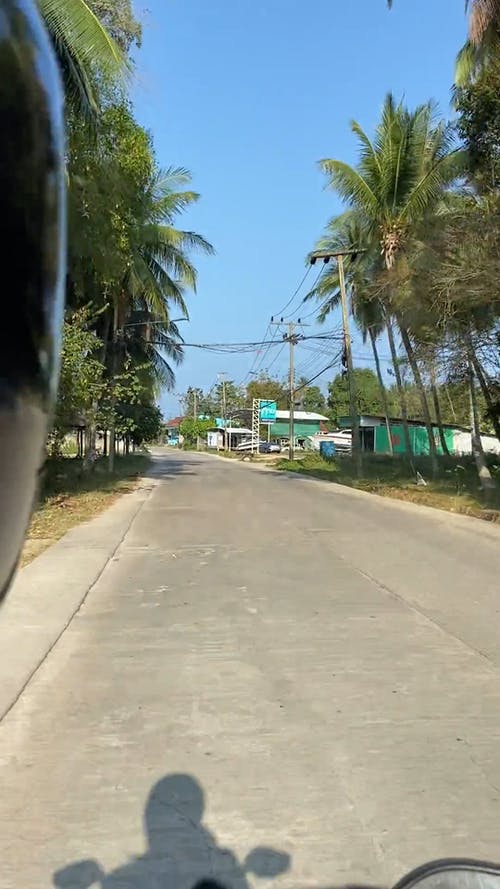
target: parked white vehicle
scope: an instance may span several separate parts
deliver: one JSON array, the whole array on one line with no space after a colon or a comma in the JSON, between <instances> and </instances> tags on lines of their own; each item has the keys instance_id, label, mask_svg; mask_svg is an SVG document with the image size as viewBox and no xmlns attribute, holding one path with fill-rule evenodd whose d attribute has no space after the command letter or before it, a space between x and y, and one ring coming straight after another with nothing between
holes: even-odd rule
<instances>
[{"instance_id":1,"label":"parked white vehicle","mask_svg":"<svg viewBox=\"0 0 500 889\"><path fill-rule=\"evenodd\" d=\"M338 453L350 453L352 446L352 434L350 430L346 429L327 433L318 433L310 437L309 440L314 451L319 451L321 442L326 441L333 442Z\"/></svg>"}]
</instances>

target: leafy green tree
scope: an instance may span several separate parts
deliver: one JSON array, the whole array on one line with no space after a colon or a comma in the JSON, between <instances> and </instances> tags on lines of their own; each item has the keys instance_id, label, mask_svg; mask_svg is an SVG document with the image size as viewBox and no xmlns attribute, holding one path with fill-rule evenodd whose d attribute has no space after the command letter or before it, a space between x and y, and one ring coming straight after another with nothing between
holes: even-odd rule
<instances>
[{"instance_id":1,"label":"leafy green tree","mask_svg":"<svg viewBox=\"0 0 500 889\"><path fill-rule=\"evenodd\" d=\"M190 417L186 417L180 425L180 433L184 438L184 442L185 446L192 447L196 445L198 438L204 438L209 430L214 427L215 419L205 419L201 420Z\"/></svg>"},{"instance_id":2,"label":"leafy green tree","mask_svg":"<svg viewBox=\"0 0 500 889\"><path fill-rule=\"evenodd\" d=\"M94 317L91 307L87 306L68 314L64 323L59 386L54 423L55 429L64 430L85 420L94 403L101 398L104 386L104 366L99 359L99 354L102 344L92 328Z\"/></svg>"},{"instance_id":3,"label":"leafy green tree","mask_svg":"<svg viewBox=\"0 0 500 889\"><path fill-rule=\"evenodd\" d=\"M162 413L157 405L138 402L137 404L119 405L117 409L118 417L118 428L120 428L122 421L127 421L125 434L130 442L137 446L153 442L159 438L163 429L163 420Z\"/></svg>"},{"instance_id":4,"label":"leafy green tree","mask_svg":"<svg viewBox=\"0 0 500 889\"><path fill-rule=\"evenodd\" d=\"M99 333L109 356L111 341L119 339L120 349L114 349L109 362L109 372L114 373L117 358L132 357L140 363L149 362L160 386L172 388L174 381L174 366L182 360L182 339L170 309L187 316L185 291L196 287L196 271L188 255L195 249L212 252L211 246L196 233L177 229L175 225L176 216L198 199L198 194L184 187L189 184L189 173L183 169L170 169L163 173L157 170L149 136L134 120L130 106L124 102L104 109L97 142L90 140L84 124L77 118L73 118L70 130L69 301L76 305L91 295L96 304L108 305L100 320Z\"/></svg>"},{"instance_id":5,"label":"leafy green tree","mask_svg":"<svg viewBox=\"0 0 500 889\"><path fill-rule=\"evenodd\" d=\"M322 413L325 409L326 403L326 399L319 386L308 386L306 378L302 377L297 381L296 388L296 405L302 410L311 412Z\"/></svg>"},{"instance_id":6,"label":"leafy green tree","mask_svg":"<svg viewBox=\"0 0 500 889\"><path fill-rule=\"evenodd\" d=\"M468 150L470 169L475 187L481 192L499 191L500 185L500 60L497 54L480 73L474 81L456 92L455 106L458 113L457 130Z\"/></svg>"},{"instance_id":7,"label":"leafy green tree","mask_svg":"<svg viewBox=\"0 0 500 889\"><path fill-rule=\"evenodd\" d=\"M203 414L213 415L213 411L207 409L207 398L201 387L192 387L190 386L184 394L180 396L179 400L182 407L183 412L186 416L193 417Z\"/></svg>"},{"instance_id":8,"label":"leafy green tree","mask_svg":"<svg viewBox=\"0 0 500 889\"><path fill-rule=\"evenodd\" d=\"M142 36L142 28L140 23L134 15L131 0L87 0L87 4L95 14L109 34L122 49L128 52L133 45L140 47Z\"/></svg>"},{"instance_id":9,"label":"leafy green tree","mask_svg":"<svg viewBox=\"0 0 500 889\"><path fill-rule=\"evenodd\" d=\"M373 415L383 415L383 406L377 376L370 368L356 368L354 372L356 391L356 403L358 414ZM338 422L340 417L350 416L348 379L339 373L328 386L328 393L327 404L332 420Z\"/></svg>"},{"instance_id":10,"label":"leafy green tree","mask_svg":"<svg viewBox=\"0 0 500 889\"><path fill-rule=\"evenodd\" d=\"M246 390L247 399L250 406L253 398L276 401L278 410L287 410L289 407L289 392L287 388L281 381L270 378L266 374L248 383Z\"/></svg>"},{"instance_id":11,"label":"leafy green tree","mask_svg":"<svg viewBox=\"0 0 500 889\"><path fill-rule=\"evenodd\" d=\"M222 417L224 409L226 418L231 419L233 414L245 406L245 392L231 380L227 380L224 384L221 380L216 386L213 395L213 401L211 406L216 416Z\"/></svg>"},{"instance_id":12,"label":"leafy green tree","mask_svg":"<svg viewBox=\"0 0 500 889\"><path fill-rule=\"evenodd\" d=\"M131 242L137 219L142 213L144 195L154 174L154 157L150 138L147 132L135 122L130 104L122 102L102 110L97 138L91 136L84 122L78 116L70 114L68 121L69 176L68 229L69 300L71 304L88 301L89 297L97 304L107 302L120 288L124 273L132 264L133 246Z\"/></svg>"}]
</instances>

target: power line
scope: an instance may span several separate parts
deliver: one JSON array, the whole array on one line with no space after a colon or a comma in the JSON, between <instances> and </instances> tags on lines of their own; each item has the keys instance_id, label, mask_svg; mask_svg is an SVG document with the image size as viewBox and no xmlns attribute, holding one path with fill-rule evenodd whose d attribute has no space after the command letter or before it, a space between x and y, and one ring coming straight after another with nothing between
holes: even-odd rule
<instances>
[{"instance_id":1,"label":"power line","mask_svg":"<svg viewBox=\"0 0 500 889\"><path fill-rule=\"evenodd\" d=\"M267 348L261 352L257 352L252 364L243 381L243 383L251 377L249 376L256 375L262 369L269 353L272 345L279 342L276 331L274 331L271 340L269 340ZM271 322L269 322L264 338L265 341L271 328Z\"/></svg>"},{"instance_id":2,"label":"power line","mask_svg":"<svg viewBox=\"0 0 500 889\"><path fill-rule=\"evenodd\" d=\"M321 308L321 306L313 310L305 315L300 314L300 320L303 321L316 315ZM311 291L313 291L322 275L325 269L321 268L315 279L312 284ZM300 306L293 312L300 312ZM330 297L324 301L324 305L329 301ZM300 305L305 304L303 299Z\"/></svg>"},{"instance_id":3,"label":"power line","mask_svg":"<svg viewBox=\"0 0 500 889\"><path fill-rule=\"evenodd\" d=\"M309 265L304 275L290 298L283 308L274 314L279 316L283 315L300 291L307 278L310 273L312 267L313 266Z\"/></svg>"},{"instance_id":4,"label":"power line","mask_svg":"<svg viewBox=\"0 0 500 889\"><path fill-rule=\"evenodd\" d=\"M278 346L282 344L282 339L241 342L225 343L183 343L183 348L191 348L224 354L229 353L239 353L250 352L262 346ZM300 342L309 340L324 341L332 341L341 339L341 336L335 331L331 331L324 334L298 335ZM162 342L154 343L153 341L152 345L157 345L161 346Z\"/></svg>"},{"instance_id":5,"label":"power line","mask_svg":"<svg viewBox=\"0 0 500 889\"><path fill-rule=\"evenodd\" d=\"M250 367L242 381L240 385L244 385L247 379L249 379L252 374L256 372L259 363L258 360L258 353L254 358ZM271 329L271 323L269 322L264 335L263 339L266 340L269 333ZM273 333L272 340L276 334Z\"/></svg>"},{"instance_id":6,"label":"power line","mask_svg":"<svg viewBox=\"0 0 500 889\"><path fill-rule=\"evenodd\" d=\"M249 370L243 379L241 385L243 385L247 379L258 371L258 369L262 367L269 353L269 350L272 344L279 341L277 338L277 334L273 334L268 347L261 356L256 356ZM276 315L281 316L293 302L300 291L310 273L312 266L309 265L296 288L287 302L283 307ZM264 336L265 341L271 328L271 323L269 323ZM318 279L315 280L314 287L317 282Z\"/></svg>"},{"instance_id":7,"label":"power line","mask_svg":"<svg viewBox=\"0 0 500 889\"><path fill-rule=\"evenodd\" d=\"M283 342L281 349L279 349L270 363L266 369L266 372L269 373L270 368L275 364L282 354L286 346L286 342Z\"/></svg>"},{"instance_id":8,"label":"power line","mask_svg":"<svg viewBox=\"0 0 500 889\"><path fill-rule=\"evenodd\" d=\"M341 358L341 353L339 352L335 359L328 364L324 367L316 374L308 380L296 388L295 392L299 391L308 386L317 379L325 372L333 367L338 364Z\"/></svg>"}]
</instances>

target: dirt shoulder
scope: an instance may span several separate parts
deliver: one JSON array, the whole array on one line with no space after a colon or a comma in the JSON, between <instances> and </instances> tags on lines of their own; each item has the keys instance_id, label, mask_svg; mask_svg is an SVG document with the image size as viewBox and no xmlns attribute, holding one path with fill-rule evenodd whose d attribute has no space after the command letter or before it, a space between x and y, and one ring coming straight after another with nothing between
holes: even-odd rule
<instances>
[{"instance_id":1,"label":"dirt shoulder","mask_svg":"<svg viewBox=\"0 0 500 889\"><path fill-rule=\"evenodd\" d=\"M87 473L82 472L81 461L70 457L47 461L39 504L34 513L26 539L21 559L21 567L26 565L58 540L72 528L95 517L123 495L134 490L140 477L147 469L150 463L150 458L146 453L117 457L114 472L109 474L106 461L99 462Z\"/></svg>"}]
</instances>

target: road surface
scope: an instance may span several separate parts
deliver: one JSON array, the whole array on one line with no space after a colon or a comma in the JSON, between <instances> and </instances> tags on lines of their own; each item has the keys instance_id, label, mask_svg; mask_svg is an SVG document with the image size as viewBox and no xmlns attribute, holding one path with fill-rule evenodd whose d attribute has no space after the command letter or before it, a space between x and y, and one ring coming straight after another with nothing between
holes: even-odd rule
<instances>
[{"instance_id":1,"label":"road surface","mask_svg":"<svg viewBox=\"0 0 500 889\"><path fill-rule=\"evenodd\" d=\"M155 485L79 611L0 726L1 889L102 886L111 889L186 889L203 874L217 875L239 889L249 885L317 887L351 882L385 884L427 858L462 854L500 860L500 534L490 526L208 456L172 453L157 463Z\"/></svg>"}]
</instances>

